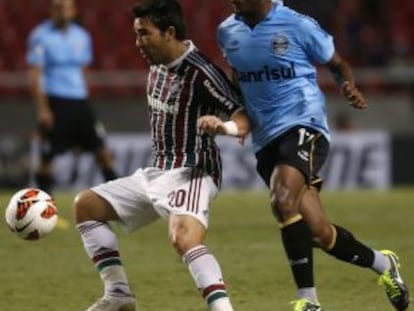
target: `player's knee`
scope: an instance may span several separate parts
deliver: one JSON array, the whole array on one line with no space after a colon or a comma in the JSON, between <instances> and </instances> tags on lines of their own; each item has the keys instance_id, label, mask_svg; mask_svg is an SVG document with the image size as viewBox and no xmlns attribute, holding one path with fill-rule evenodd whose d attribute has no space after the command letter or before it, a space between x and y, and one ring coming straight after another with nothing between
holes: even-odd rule
<instances>
[{"instance_id":1,"label":"player's knee","mask_svg":"<svg viewBox=\"0 0 414 311\"><path fill-rule=\"evenodd\" d=\"M116 211L111 204L111 203L93 191L89 189L78 194L75 199L73 205L75 216L76 222L79 223L91 220L103 222L110 221L115 221L120 220L119 216Z\"/></svg>"},{"instance_id":2,"label":"player's knee","mask_svg":"<svg viewBox=\"0 0 414 311\"><path fill-rule=\"evenodd\" d=\"M84 198L84 192L80 192L75 198L73 202L73 210L75 217L76 222L78 223L84 221L85 221L85 209L82 207L86 206L84 204L85 199Z\"/></svg>"},{"instance_id":3,"label":"player's knee","mask_svg":"<svg viewBox=\"0 0 414 311\"><path fill-rule=\"evenodd\" d=\"M76 196L74 200L73 207L76 222L79 223L92 219L92 214L90 210L91 206L90 201L91 201L90 197L91 195L90 190L87 190L80 193Z\"/></svg>"},{"instance_id":4,"label":"player's knee","mask_svg":"<svg viewBox=\"0 0 414 311\"><path fill-rule=\"evenodd\" d=\"M314 226L310 226L312 236L314 241L317 245L323 249L327 249L332 244L334 237L334 231L331 225L329 224L321 223L321 224Z\"/></svg>"},{"instance_id":5,"label":"player's knee","mask_svg":"<svg viewBox=\"0 0 414 311\"><path fill-rule=\"evenodd\" d=\"M170 232L169 236L170 242L176 251L180 256L184 255L187 251L198 244L196 241L195 243L193 238L192 237L191 230L192 229L187 226L181 224L174 227Z\"/></svg>"},{"instance_id":6,"label":"player's knee","mask_svg":"<svg viewBox=\"0 0 414 311\"><path fill-rule=\"evenodd\" d=\"M288 187L280 187L273 190L271 196L271 206L273 214L279 221L285 221L294 216L298 214L297 199L292 192Z\"/></svg>"}]
</instances>

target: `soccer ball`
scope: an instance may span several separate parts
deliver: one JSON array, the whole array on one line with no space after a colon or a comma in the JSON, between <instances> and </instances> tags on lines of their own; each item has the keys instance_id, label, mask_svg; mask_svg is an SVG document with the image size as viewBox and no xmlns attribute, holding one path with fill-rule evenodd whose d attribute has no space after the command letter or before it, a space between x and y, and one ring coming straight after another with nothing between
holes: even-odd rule
<instances>
[{"instance_id":1,"label":"soccer ball","mask_svg":"<svg viewBox=\"0 0 414 311\"><path fill-rule=\"evenodd\" d=\"M33 188L28 188L16 192L10 200L5 213L5 218L10 230L20 238L27 240L37 240L48 234L53 230L57 223L58 217L58 211L52 197L47 193L39 189Z\"/></svg>"}]
</instances>

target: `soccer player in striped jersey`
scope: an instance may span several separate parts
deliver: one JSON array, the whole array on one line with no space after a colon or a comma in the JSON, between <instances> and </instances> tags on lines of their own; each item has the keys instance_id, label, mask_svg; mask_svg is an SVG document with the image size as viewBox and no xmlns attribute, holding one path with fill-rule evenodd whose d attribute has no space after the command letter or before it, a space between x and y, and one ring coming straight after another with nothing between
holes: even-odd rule
<instances>
[{"instance_id":1,"label":"soccer player in striped jersey","mask_svg":"<svg viewBox=\"0 0 414 311\"><path fill-rule=\"evenodd\" d=\"M194 45L191 41L185 40L185 28L181 6L174 0L144 0L134 7L134 30L136 34L136 44L141 54L150 65L146 89L154 154L152 166L137 170L133 175L102 184L78 194L74 204L77 226L87 253L94 263L104 283L105 293L88 311L136 311L136 303L121 262L117 239L107 221L117 221L128 231L138 229L160 218L168 220L169 237L171 243L188 268L209 309L215 311L232 311L233 307L228 296L219 264L204 243L208 221L210 203L220 189L221 167L219 151L212 135L197 132L197 119L203 115L223 113L231 117L228 133L243 136L249 129L238 105L238 96L225 74L208 60ZM238 133L234 132L233 122L239 126Z\"/></svg>"},{"instance_id":2,"label":"soccer player in striped jersey","mask_svg":"<svg viewBox=\"0 0 414 311\"><path fill-rule=\"evenodd\" d=\"M231 0L235 12L219 25L217 33L219 44L228 62L234 68L234 77L241 90L245 109L251 120L252 138L256 154L258 172L270 188L272 212L279 223L283 243L298 290L294 306L294 311L322 311L317 297L313 274L312 244L316 242L321 249L341 260L363 267L371 268L378 274L380 283L384 285L390 302L398 310L405 310L410 302L408 290L399 273L398 257L392 251L379 251L368 247L360 242L347 229L330 223L322 208L318 192L322 181L316 177L328 153L330 136L327 119L324 95L318 86L314 62L327 66L333 74L347 102L354 108L364 109L367 105L363 96L355 86L350 67L335 50L332 36L322 30L316 21L274 1L268 0ZM200 129L212 134L225 132L226 125L215 117L204 116L199 121Z\"/></svg>"}]
</instances>

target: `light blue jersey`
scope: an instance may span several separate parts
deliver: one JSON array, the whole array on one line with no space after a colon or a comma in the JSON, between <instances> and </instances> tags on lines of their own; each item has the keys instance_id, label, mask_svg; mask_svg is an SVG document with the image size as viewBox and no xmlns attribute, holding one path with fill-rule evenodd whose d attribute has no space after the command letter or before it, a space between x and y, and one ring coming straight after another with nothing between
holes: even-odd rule
<instances>
[{"instance_id":1,"label":"light blue jersey","mask_svg":"<svg viewBox=\"0 0 414 311\"><path fill-rule=\"evenodd\" d=\"M53 22L49 20L44 22L34 29L29 37L27 59L29 64L43 66L43 86L45 94L49 96L54 96L72 99L85 99L88 95L87 87L83 72L83 67L89 65L92 60L92 52L90 36L86 30L75 23L70 24L66 32L63 32L54 26Z\"/></svg>"},{"instance_id":2,"label":"light blue jersey","mask_svg":"<svg viewBox=\"0 0 414 311\"><path fill-rule=\"evenodd\" d=\"M220 24L217 31L219 44L227 60L236 73L243 96L246 110L252 122L252 135L255 151L260 150L271 141L293 127L299 125L309 126L321 132L330 140L326 113L325 98L317 84L316 69L312 63L326 64L332 57L335 50L332 36L323 31L316 21L307 16L302 15L287 7L275 4L268 15L252 29L244 22L240 16L233 14Z\"/></svg>"},{"instance_id":3,"label":"light blue jersey","mask_svg":"<svg viewBox=\"0 0 414 311\"><path fill-rule=\"evenodd\" d=\"M283 0L271 0L271 2L276 3L280 4L278 5L283 5Z\"/></svg>"}]
</instances>

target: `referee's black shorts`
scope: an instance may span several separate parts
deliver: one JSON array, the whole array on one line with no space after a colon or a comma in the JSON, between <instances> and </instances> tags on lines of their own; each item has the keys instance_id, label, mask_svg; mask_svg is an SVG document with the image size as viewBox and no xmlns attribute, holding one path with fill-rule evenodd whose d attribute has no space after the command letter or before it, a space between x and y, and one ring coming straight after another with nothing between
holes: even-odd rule
<instances>
[{"instance_id":1,"label":"referee's black shorts","mask_svg":"<svg viewBox=\"0 0 414 311\"><path fill-rule=\"evenodd\" d=\"M304 126L296 126L272 141L262 149L256 153L257 163L257 171L268 186L270 186L270 182L271 176L276 165L289 165L298 169L304 176L309 186L314 186L320 190L322 183L322 179L317 175L327 157L329 150L329 143L325 137L319 132L312 128Z\"/></svg>"},{"instance_id":2,"label":"referee's black shorts","mask_svg":"<svg viewBox=\"0 0 414 311\"><path fill-rule=\"evenodd\" d=\"M79 148L84 151L89 151L94 152L104 146L104 131L103 127L96 119L94 113L90 104L87 100L71 99L55 97L48 97L48 102L54 118L53 127L49 129L40 127L40 131L42 138L42 144L41 149L43 158L51 158L57 154L62 153L70 149Z\"/></svg>"}]
</instances>

